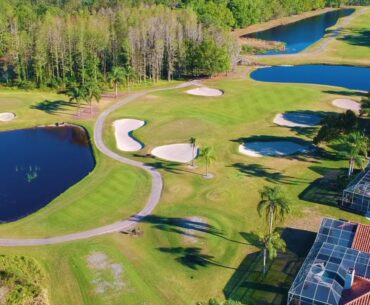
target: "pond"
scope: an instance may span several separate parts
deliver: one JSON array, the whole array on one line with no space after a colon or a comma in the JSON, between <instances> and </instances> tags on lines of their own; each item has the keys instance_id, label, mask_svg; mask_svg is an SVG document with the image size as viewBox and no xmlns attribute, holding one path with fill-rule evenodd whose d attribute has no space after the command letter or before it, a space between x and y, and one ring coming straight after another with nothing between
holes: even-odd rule
<instances>
[{"instance_id":1,"label":"pond","mask_svg":"<svg viewBox=\"0 0 370 305\"><path fill-rule=\"evenodd\" d=\"M6 222L13 221L26 216L38 210L46 205L59 195L75 184L91 172L95 165L95 161L87 134L84 129L74 126L65 126L61 127L46 127L0 132L0 205L0 222Z\"/></svg>"},{"instance_id":2,"label":"pond","mask_svg":"<svg viewBox=\"0 0 370 305\"><path fill-rule=\"evenodd\" d=\"M259 39L273 41L284 42L286 47L284 51L273 50L266 53L263 55L284 54L294 54L300 52L324 37L327 29L335 25L339 18L348 16L355 11L352 9L343 9L325 13L320 15L304 19L291 24L283 25L266 30L250 34L245 36Z\"/></svg>"},{"instance_id":3,"label":"pond","mask_svg":"<svg viewBox=\"0 0 370 305\"><path fill-rule=\"evenodd\" d=\"M283 66L279 66L267 67L258 69L251 73L251 78L258 81L269 82L292 83L297 83L316 84L334 86L355 90L370 91L370 68L350 66L330 65L300 65L291 67Z\"/></svg>"}]
</instances>

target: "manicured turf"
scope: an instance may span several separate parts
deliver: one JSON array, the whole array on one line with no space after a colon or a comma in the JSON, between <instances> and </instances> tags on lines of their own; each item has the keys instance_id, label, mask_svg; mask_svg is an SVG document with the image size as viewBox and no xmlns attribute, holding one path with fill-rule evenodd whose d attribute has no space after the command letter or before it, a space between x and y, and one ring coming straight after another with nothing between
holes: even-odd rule
<instances>
[{"instance_id":1,"label":"manicured turf","mask_svg":"<svg viewBox=\"0 0 370 305\"><path fill-rule=\"evenodd\" d=\"M261 299L275 305L280 305L305 254L295 247L300 241L307 246L312 239L310 234L290 228L286 237L289 253L270 264L267 275L261 275L261 262L258 256L259 246L254 233L266 229L265 221L257 216L256 207L259 197L258 190L265 184L280 184L292 203L292 213L281 226L303 230L316 230L323 215L365 222L365 218L339 210L333 201L338 192L326 185L334 183L336 170L347 168L347 160L339 160L329 152L317 152L309 155L286 158L251 158L238 153L238 145L246 138L254 137L258 139L291 137L310 142L316 129L288 128L276 126L272 122L276 113L295 110L309 110L323 114L339 110L331 105L332 100L344 95L359 100L359 94L338 88L320 86L258 83L248 79L249 70L240 67L236 72L223 79L204 82L207 86L225 90L225 96L214 98L197 97L185 94L186 89L154 93L125 106L110 116L105 127L105 138L108 145L120 154L152 164L159 168L164 178L164 188L160 206L140 226L144 236L134 237L118 233L60 245L24 248L1 248L1 254L24 254L37 259L47 274L51 303L57 305L71 304L112 305L119 304L142 305L177 305L190 304L213 297L229 297L254 305ZM98 165L91 175L40 211L20 221L0 226L0 237L19 236L47 236L89 228L120 219L140 209L149 190L150 182L147 176L140 171L118 164L95 151ZM45 124L68 119L68 115L48 114L38 109L30 109L30 105L44 99L58 99L62 97L46 93L11 91L0 91L0 111L14 111L20 116L17 120L0 126L7 129ZM203 160L195 161L199 167L195 169L146 157L151 148L160 145L188 141L190 137L196 137L200 146L214 146L216 158L210 169L216 178L208 180L202 178L205 169ZM119 118L138 118L146 121L147 125L133 133L147 146L138 154L125 154L116 150L111 122ZM123 267L123 273L118 276L123 289L106 289L104 296L97 291L97 285L112 284L117 278L109 267L113 265ZM107 268L95 269L88 265L88 258L95 253L106 255L109 263ZM93 119L73 120L87 128L91 135Z\"/></svg>"}]
</instances>

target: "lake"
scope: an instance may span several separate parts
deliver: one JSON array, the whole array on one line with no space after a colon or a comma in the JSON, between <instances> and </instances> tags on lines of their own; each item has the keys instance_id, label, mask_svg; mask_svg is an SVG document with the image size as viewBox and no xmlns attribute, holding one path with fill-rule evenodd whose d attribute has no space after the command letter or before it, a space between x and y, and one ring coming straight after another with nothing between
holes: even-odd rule
<instances>
[{"instance_id":1,"label":"lake","mask_svg":"<svg viewBox=\"0 0 370 305\"><path fill-rule=\"evenodd\" d=\"M279 41L285 43L286 47L284 51L273 50L263 54L265 55L282 54L292 54L300 52L324 37L327 29L335 25L340 18L348 16L355 11L352 9L342 9L307 18L290 24L279 26L266 30L246 35L248 37L272 41Z\"/></svg>"},{"instance_id":2,"label":"lake","mask_svg":"<svg viewBox=\"0 0 370 305\"><path fill-rule=\"evenodd\" d=\"M297 83L316 84L334 86L355 90L370 91L370 68L350 66L330 65L300 65L291 67L283 66L277 66L262 68L258 69L251 73L251 78L258 81L269 82L292 83Z\"/></svg>"},{"instance_id":3,"label":"lake","mask_svg":"<svg viewBox=\"0 0 370 305\"><path fill-rule=\"evenodd\" d=\"M0 205L0 222L6 222L13 221L26 216L38 210L46 205L59 195L75 184L91 172L95 165L95 161L87 134L83 128L72 126L65 126L61 127L46 127L0 132Z\"/></svg>"}]
</instances>

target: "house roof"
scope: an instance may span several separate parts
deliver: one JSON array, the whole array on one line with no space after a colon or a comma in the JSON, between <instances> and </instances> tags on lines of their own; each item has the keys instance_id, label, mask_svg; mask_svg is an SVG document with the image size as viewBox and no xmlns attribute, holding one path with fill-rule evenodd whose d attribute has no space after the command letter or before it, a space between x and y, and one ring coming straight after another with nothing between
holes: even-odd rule
<instances>
[{"instance_id":1,"label":"house roof","mask_svg":"<svg viewBox=\"0 0 370 305\"><path fill-rule=\"evenodd\" d=\"M355 236L353 241L352 248L362 252L370 253L370 225L359 224L358 225Z\"/></svg>"},{"instance_id":2,"label":"house roof","mask_svg":"<svg viewBox=\"0 0 370 305\"><path fill-rule=\"evenodd\" d=\"M289 298L297 298L308 303L315 301L325 304L332 305L370 305L370 226L363 225L342 220L324 218L314 243L302 266L295 279L289 292ZM354 283L351 289L345 289L346 276L351 269L355 269L355 276Z\"/></svg>"},{"instance_id":3,"label":"house roof","mask_svg":"<svg viewBox=\"0 0 370 305\"><path fill-rule=\"evenodd\" d=\"M352 288L346 290L342 293L342 297L341 304L346 305L369 305L370 303L370 280L361 277L355 276L354 282Z\"/></svg>"}]
</instances>

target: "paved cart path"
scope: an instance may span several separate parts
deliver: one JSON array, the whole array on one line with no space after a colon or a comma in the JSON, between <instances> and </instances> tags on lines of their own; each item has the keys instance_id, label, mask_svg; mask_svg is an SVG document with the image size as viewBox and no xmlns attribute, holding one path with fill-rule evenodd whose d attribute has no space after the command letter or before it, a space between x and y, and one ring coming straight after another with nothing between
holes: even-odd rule
<instances>
[{"instance_id":1,"label":"paved cart path","mask_svg":"<svg viewBox=\"0 0 370 305\"><path fill-rule=\"evenodd\" d=\"M148 90L132 94L109 107L109 108L100 114L95 124L94 135L95 144L100 151L107 156L119 162L142 169L149 173L152 178L152 183L150 195L144 208L137 214L127 219L108 225L85 231L64 235L46 238L24 239L0 239L0 246L30 246L55 244L84 239L109 233L129 230L135 227L140 220L151 214L159 202L163 186L163 181L159 172L154 168L141 162L135 161L124 157L110 150L104 143L103 136L104 125L107 118L110 114L126 104L146 95L155 92L183 88L196 85L196 82L190 81L174 87Z\"/></svg>"}]
</instances>

